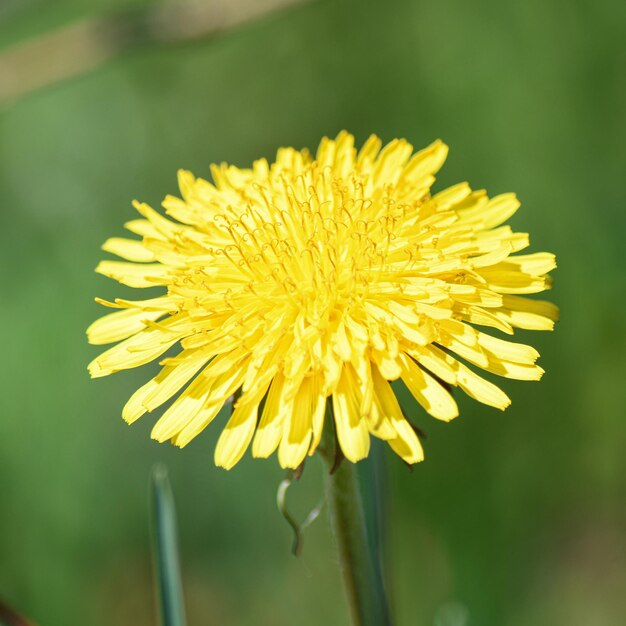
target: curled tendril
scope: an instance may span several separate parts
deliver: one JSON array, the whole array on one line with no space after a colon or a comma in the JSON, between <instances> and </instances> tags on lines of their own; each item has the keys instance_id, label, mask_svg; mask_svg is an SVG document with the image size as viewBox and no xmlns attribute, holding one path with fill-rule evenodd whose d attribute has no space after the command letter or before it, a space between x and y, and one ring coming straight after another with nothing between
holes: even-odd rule
<instances>
[{"instance_id":1,"label":"curled tendril","mask_svg":"<svg viewBox=\"0 0 626 626\"><path fill-rule=\"evenodd\" d=\"M280 482L277 492L277 504L279 511L292 529L294 534L294 538L292 546L292 552L296 557L301 555L304 537L304 530L314 522L320 514L324 504L324 498L319 502L317 506L312 509L302 523L298 522L288 509L286 499L287 491L294 481L298 481L302 473L303 466L294 471L290 471L286 477Z\"/></svg>"}]
</instances>

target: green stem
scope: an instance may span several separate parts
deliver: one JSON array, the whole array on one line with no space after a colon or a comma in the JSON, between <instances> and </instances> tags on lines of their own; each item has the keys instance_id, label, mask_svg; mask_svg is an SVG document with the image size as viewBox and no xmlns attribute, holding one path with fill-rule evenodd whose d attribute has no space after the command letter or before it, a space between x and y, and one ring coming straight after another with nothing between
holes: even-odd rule
<instances>
[{"instance_id":1,"label":"green stem","mask_svg":"<svg viewBox=\"0 0 626 626\"><path fill-rule=\"evenodd\" d=\"M351 613L353 626L391 626L392 622L382 582L383 578L380 569L380 558L372 559L355 465L345 459L334 473L327 475L327 496L332 528L336 539L343 578Z\"/></svg>"}]
</instances>

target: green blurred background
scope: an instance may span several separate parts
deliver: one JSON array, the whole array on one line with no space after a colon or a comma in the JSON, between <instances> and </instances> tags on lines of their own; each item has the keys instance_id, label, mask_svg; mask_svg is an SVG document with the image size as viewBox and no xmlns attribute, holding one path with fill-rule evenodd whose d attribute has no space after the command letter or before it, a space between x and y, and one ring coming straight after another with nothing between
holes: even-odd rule
<instances>
[{"instance_id":1,"label":"green blurred background","mask_svg":"<svg viewBox=\"0 0 626 626\"><path fill-rule=\"evenodd\" d=\"M93 273L105 238L122 233L122 223L135 215L129 203L135 197L157 206L166 193L175 193L177 167L207 176L210 162L226 160L243 166L283 145L315 147L320 137L347 128L362 142L371 131L388 140L401 135L420 148L440 136L452 149L436 186L466 180L493 193L516 191L524 204L511 223L531 235L532 251L555 251L559 263L551 298L563 308L555 333L519 333L539 348L546 373L541 383L502 382L514 403L504 414L460 397L461 417L448 426L420 415L428 459L410 474L399 460L387 455L388 551L393 602L398 626L616 626L626 613L626 483L624 211L623 184L626 160L626 4L617 0L500 2L478 1L309 2L221 29L219 33L166 43L136 28L109 58L67 80L53 80L46 72L61 44L45 38L77 20L123 15L115 24L132 23L158 4L140 0L3 0L0 9L0 125L0 252L2 357L0 363L0 596L42 625L154 625L147 500L148 469L158 460L167 463L177 500L189 624L236 626L342 626L348 621L325 517L308 530L301 559L290 555L291 536L273 501L282 473L276 461L243 461L229 474L211 465L218 424L182 451L150 441L151 415L129 429L119 415L129 393L151 376L150 367L91 382L85 366L100 350L86 344L84 329L101 311L92 298L121 296L118 285ZM294 510L303 516L322 494L321 465L311 461L301 483L289 493ZM254 3L231 0L243 13ZM216 25L223 19L224 2L215 13Z\"/></svg>"}]
</instances>

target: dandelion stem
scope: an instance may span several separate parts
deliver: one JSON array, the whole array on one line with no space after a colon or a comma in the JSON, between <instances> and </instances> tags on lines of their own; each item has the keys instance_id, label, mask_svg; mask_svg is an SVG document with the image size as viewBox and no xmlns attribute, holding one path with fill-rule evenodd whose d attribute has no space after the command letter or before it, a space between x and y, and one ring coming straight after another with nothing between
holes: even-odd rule
<instances>
[{"instance_id":1,"label":"dandelion stem","mask_svg":"<svg viewBox=\"0 0 626 626\"><path fill-rule=\"evenodd\" d=\"M327 475L327 499L332 529L336 540L340 565L352 619L352 626L393 626L383 585L383 579L378 556L372 555L364 514L356 467L353 463L344 460L335 471ZM331 455L321 454L330 469L334 460Z\"/></svg>"}]
</instances>

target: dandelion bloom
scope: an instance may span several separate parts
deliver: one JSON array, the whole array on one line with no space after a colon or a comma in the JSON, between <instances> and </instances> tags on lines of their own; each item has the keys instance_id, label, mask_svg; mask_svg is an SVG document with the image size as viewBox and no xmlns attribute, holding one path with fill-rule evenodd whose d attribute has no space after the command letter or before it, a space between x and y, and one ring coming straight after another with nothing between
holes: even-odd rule
<instances>
[{"instance_id":1,"label":"dandelion bloom","mask_svg":"<svg viewBox=\"0 0 626 626\"><path fill-rule=\"evenodd\" d=\"M88 368L95 378L151 362L176 345L179 352L160 361L161 371L133 394L122 413L129 424L178 395L151 431L155 439L185 446L209 424L232 395L238 398L216 446L215 463L231 469L252 442L252 455L265 458L277 450L281 466L295 468L318 447L328 404L343 455L353 463L368 455L371 434L386 441L408 464L424 459L417 434L405 418L390 382L400 378L420 405L435 418L448 422L459 414L450 390L455 385L477 401L503 410L511 403L507 395L464 363L498 375L521 380L538 380L544 371L535 363L539 353L530 346L497 338L476 327L487 327L512 336L514 328L551 330L559 312L553 304L524 297L550 288L548 272L555 267L554 255L547 253L512 255L529 246L528 236L502 224L520 207L514 193L492 198L462 182L432 196L430 189L448 151L440 140L416 153L408 142L396 139L381 149L381 140L372 135L357 152L352 135L342 131L335 140L323 138L314 159L307 150L280 149L273 165L261 158L249 170L223 164L211 168L213 183L179 171L181 198L169 196L162 203L169 220L144 203L133 203L142 217L125 225L142 239L109 238L102 248L126 260L100 262L96 271L133 288L165 287L164 295L142 300L97 301L118 310L94 322L87 331L91 344L119 343L96 358Z\"/></svg>"}]
</instances>

